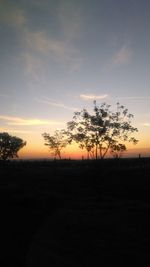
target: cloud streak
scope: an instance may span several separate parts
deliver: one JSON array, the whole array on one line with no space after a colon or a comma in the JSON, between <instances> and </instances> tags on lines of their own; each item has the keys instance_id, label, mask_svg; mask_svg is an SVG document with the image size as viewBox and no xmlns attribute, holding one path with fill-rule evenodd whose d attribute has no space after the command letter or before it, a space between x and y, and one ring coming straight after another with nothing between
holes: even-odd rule
<instances>
[{"instance_id":1,"label":"cloud streak","mask_svg":"<svg viewBox=\"0 0 150 267\"><path fill-rule=\"evenodd\" d=\"M68 4L66 4L68 7L68 11L66 15L66 9L64 9L64 4L59 4L58 9L55 15L60 23L60 30L64 33L60 38L56 33L55 36L51 36L49 32L42 29L39 31L37 27L35 30L31 30L30 24L31 22L28 16L27 10L16 5L17 4L12 4L8 5L6 0L0 0L0 21L9 26L15 28L22 47L22 51L21 56L24 64L25 70L25 74L31 75L33 79L37 81L38 76L44 75L48 62L51 63L55 62L60 66L64 68L66 67L70 72L75 72L79 70L83 62L83 58L81 57L79 49L75 47L74 40L73 38L76 32L80 31L80 24L79 19L80 15L75 12L73 7L71 9L71 22L69 15L70 9ZM43 7L48 5L48 1L42 1L46 3L41 4L40 1L34 1L33 4L35 5L39 4ZM47 60L44 59L46 55Z\"/></svg>"},{"instance_id":2,"label":"cloud streak","mask_svg":"<svg viewBox=\"0 0 150 267\"><path fill-rule=\"evenodd\" d=\"M55 125L64 124L63 122L50 120L36 119L25 119L17 117L6 116L4 115L0 115L0 120L6 121L4 122L8 125L23 126L30 126L47 125Z\"/></svg>"},{"instance_id":3,"label":"cloud streak","mask_svg":"<svg viewBox=\"0 0 150 267\"><path fill-rule=\"evenodd\" d=\"M25 27L27 21L23 9L19 8L15 5L9 5L8 6L7 1L1 0L0 3L0 19L3 23L20 28L20 29Z\"/></svg>"},{"instance_id":4,"label":"cloud streak","mask_svg":"<svg viewBox=\"0 0 150 267\"><path fill-rule=\"evenodd\" d=\"M150 127L150 123L148 122L144 122L146 123L142 123L142 126Z\"/></svg>"},{"instance_id":5,"label":"cloud streak","mask_svg":"<svg viewBox=\"0 0 150 267\"><path fill-rule=\"evenodd\" d=\"M24 63L25 69L25 74L30 76L37 82L41 82L41 76L44 80L46 77L47 69L54 63L61 68L69 70L70 73L78 71L83 64L83 60L78 49L75 48L73 44L71 44L68 40L64 39L60 39L49 36L46 32L42 31L37 31L31 32L27 27L22 38L25 46L25 50L22 54L22 58Z\"/></svg>"},{"instance_id":6,"label":"cloud streak","mask_svg":"<svg viewBox=\"0 0 150 267\"><path fill-rule=\"evenodd\" d=\"M50 38L48 38L44 32L45 31L39 31L35 32L27 32L26 39L28 46L39 51L43 53L51 52L56 55L63 57L65 53L65 43L61 41L58 41L54 39Z\"/></svg>"},{"instance_id":7,"label":"cloud streak","mask_svg":"<svg viewBox=\"0 0 150 267\"><path fill-rule=\"evenodd\" d=\"M19 134L17 133L22 134L32 134L37 132L25 130L18 130L14 129L4 128L0 127L0 132L5 132L12 133L16 134L15 133Z\"/></svg>"},{"instance_id":8,"label":"cloud streak","mask_svg":"<svg viewBox=\"0 0 150 267\"><path fill-rule=\"evenodd\" d=\"M121 47L114 55L112 59L112 60L111 64L115 66L118 66L126 64L130 62L131 58L133 53L132 53L131 49L130 49L126 46L125 45Z\"/></svg>"},{"instance_id":9,"label":"cloud streak","mask_svg":"<svg viewBox=\"0 0 150 267\"><path fill-rule=\"evenodd\" d=\"M66 40L61 40L54 38L50 37L43 31L37 31L33 32L27 31L24 37L28 50L28 51L32 51L42 54L40 55L45 55L49 57L55 61L57 63L69 64L70 65L72 70L78 70L82 64L82 59L79 55L79 51L71 44Z\"/></svg>"},{"instance_id":10,"label":"cloud streak","mask_svg":"<svg viewBox=\"0 0 150 267\"><path fill-rule=\"evenodd\" d=\"M71 107L59 102L57 102L45 97L44 99L35 99L37 102L53 106L60 108L61 108L73 111L77 111L77 108Z\"/></svg>"},{"instance_id":11,"label":"cloud streak","mask_svg":"<svg viewBox=\"0 0 150 267\"><path fill-rule=\"evenodd\" d=\"M80 98L86 101L94 100L98 100L107 98L109 96L107 94L101 95L87 94L80 94Z\"/></svg>"},{"instance_id":12,"label":"cloud streak","mask_svg":"<svg viewBox=\"0 0 150 267\"><path fill-rule=\"evenodd\" d=\"M126 97L117 97L117 99L126 100L150 100L150 97L146 96L128 96Z\"/></svg>"},{"instance_id":13,"label":"cloud streak","mask_svg":"<svg viewBox=\"0 0 150 267\"><path fill-rule=\"evenodd\" d=\"M28 52L24 53L23 52L22 56L25 66L25 73L26 75L30 75L35 81L39 83L41 81L41 77L43 72L43 64L41 59L38 59L40 58L35 56L31 53ZM40 76L39 74L40 72Z\"/></svg>"}]
</instances>

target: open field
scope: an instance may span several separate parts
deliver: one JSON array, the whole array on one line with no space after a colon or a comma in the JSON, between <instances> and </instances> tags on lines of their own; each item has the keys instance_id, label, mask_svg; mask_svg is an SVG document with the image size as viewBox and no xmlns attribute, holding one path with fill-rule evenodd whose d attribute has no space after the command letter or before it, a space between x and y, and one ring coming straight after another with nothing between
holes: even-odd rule
<instances>
[{"instance_id":1,"label":"open field","mask_svg":"<svg viewBox=\"0 0 150 267\"><path fill-rule=\"evenodd\" d=\"M144 158L140 159L129 159L94 161L47 161L31 162L27 161L13 162L6 164L0 164L0 180L1 226L0 240L2 247L0 254L0 267L9 266L13 267L22 266L32 267L37 266L111 266L116 265L121 266L130 262L134 266L149 266L150 260L150 158Z\"/></svg>"}]
</instances>

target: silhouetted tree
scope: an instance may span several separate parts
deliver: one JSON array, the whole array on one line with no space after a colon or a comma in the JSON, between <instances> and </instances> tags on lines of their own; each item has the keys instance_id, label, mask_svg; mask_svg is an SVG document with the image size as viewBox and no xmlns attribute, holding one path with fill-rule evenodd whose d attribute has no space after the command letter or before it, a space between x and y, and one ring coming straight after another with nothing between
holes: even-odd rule
<instances>
[{"instance_id":1,"label":"silhouetted tree","mask_svg":"<svg viewBox=\"0 0 150 267\"><path fill-rule=\"evenodd\" d=\"M114 158L120 158L122 156L123 152L125 152L127 150L125 145L123 144L115 144L111 146L110 151L110 152Z\"/></svg>"},{"instance_id":2,"label":"silhouetted tree","mask_svg":"<svg viewBox=\"0 0 150 267\"><path fill-rule=\"evenodd\" d=\"M131 125L131 120L134 116L132 114L128 113L128 109L118 103L117 104L117 108L115 112L110 110L110 105L104 103L99 106L96 104L96 100L94 103L93 114L90 114L85 108L79 112L75 112L72 121L67 123L67 128L66 135L67 133L69 144L73 141L79 143L79 147L87 150L88 154L93 156L97 159L99 158L103 159L110 150L114 151L117 149L122 149L126 147L122 143L120 147L120 142L131 142L135 145L138 141L132 135L133 133L139 131Z\"/></svg>"},{"instance_id":3,"label":"silhouetted tree","mask_svg":"<svg viewBox=\"0 0 150 267\"><path fill-rule=\"evenodd\" d=\"M14 136L9 135L7 132L2 132L4 133L0 133L0 160L2 160L4 161L11 158L18 157L18 151L26 145L26 142L21 139L21 138Z\"/></svg>"},{"instance_id":4,"label":"silhouetted tree","mask_svg":"<svg viewBox=\"0 0 150 267\"><path fill-rule=\"evenodd\" d=\"M42 136L43 136L45 141L46 141L45 145L48 146L49 146L50 150L54 156L59 157L57 158L61 159L61 152L64 147L66 147L66 146L68 142L65 135L64 130L56 130L53 135L51 135L47 133L43 133Z\"/></svg>"}]
</instances>

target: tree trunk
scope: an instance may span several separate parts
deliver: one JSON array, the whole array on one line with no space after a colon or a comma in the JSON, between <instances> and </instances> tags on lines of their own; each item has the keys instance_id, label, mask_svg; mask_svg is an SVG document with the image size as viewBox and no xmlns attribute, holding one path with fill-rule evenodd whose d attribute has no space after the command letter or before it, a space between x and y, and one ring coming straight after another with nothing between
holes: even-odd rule
<instances>
[{"instance_id":1,"label":"tree trunk","mask_svg":"<svg viewBox=\"0 0 150 267\"><path fill-rule=\"evenodd\" d=\"M96 148L95 155L96 161L98 158L98 147L96 143Z\"/></svg>"},{"instance_id":2,"label":"tree trunk","mask_svg":"<svg viewBox=\"0 0 150 267\"><path fill-rule=\"evenodd\" d=\"M57 153L59 160L61 160L61 154L59 150Z\"/></svg>"}]
</instances>

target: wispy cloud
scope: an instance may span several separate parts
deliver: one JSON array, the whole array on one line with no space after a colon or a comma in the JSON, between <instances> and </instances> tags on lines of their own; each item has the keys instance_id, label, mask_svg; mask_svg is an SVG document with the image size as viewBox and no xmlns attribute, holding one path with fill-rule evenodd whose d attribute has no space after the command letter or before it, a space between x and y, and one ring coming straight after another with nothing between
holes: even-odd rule
<instances>
[{"instance_id":1,"label":"wispy cloud","mask_svg":"<svg viewBox=\"0 0 150 267\"><path fill-rule=\"evenodd\" d=\"M16 26L20 27L24 27L26 23L26 18L24 14L23 10L19 9L15 9L12 13L10 18L11 22L13 22Z\"/></svg>"},{"instance_id":2,"label":"wispy cloud","mask_svg":"<svg viewBox=\"0 0 150 267\"><path fill-rule=\"evenodd\" d=\"M148 122L144 122L146 123L142 123L142 126L150 127L150 123Z\"/></svg>"},{"instance_id":3,"label":"wispy cloud","mask_svg":"<svg viewBox=\"0 0 150 267\"><path fill-rule=\"evenodd\" d=\"M30 75L33 79L35 81L39 83L41 81L43 72L43 64L39 57L34 56L33 54L29 52L26 52L22 54L23 62L24 60L25 69L25 73L26 75Z\"/></svg>"},{"instance_id":4,"label":"wispy cloud","mask_svg":"<svg viewBox=\"0 0 150 267\"><path fill-rule=\"evenodd\" d=\"M66 105L61 102L58 102L50 99L46 97L43 97L43 99L36 99L38 98L35 99L37 102L53 106L60 108L61 108L73 111L77 111L77 108L71 107Z\"/></svg>"},{"instance_id":5,"label":"wispy cloud","mask_svg":"<svg viewBox=\"0 0 150 267\"><path fill-rule=\"evenodd\" d=\"M65 40L60 40L50 37L43 31L29 32L29 30L26 34L26 41L29 47L42 53L49 53L50 55L55 57L55 60L59 60L61 59L70 61L75 60L73 61L79 60L78 51L71 45Z\"/></svg>"},{"instance_id":6,"label":"wispy cloud","mask_svg":"<svg viewBox=\"0 0 150 267\"><path fill-rule=\"evenodd\" d=\"M133 53L131 49L130 49L126 46L125 45L121 47L114 55L112 59L111 64L116 66L121 65L123 65L129 63L131 59Z\"/></svg>"},{"instance_id":7,"label":"wispy cloud","mask_svg":"<svg viewBox=\"0 0 150 267\"><path fill-rule=\"evenodd\" d=\"M28 53L31 54L34 52L34 56L35 54L38 59L40 55L42 60L43 56L47 56L50 60L56 61L54 62L67 66L69 66L70 71L77 71L80 67L82 64L82 59L78 50L67 40L64 39L60 40L56 38L49 37L44 31L36 31L34 32L26 31L24 38L27 48ZM43 60L42 62L43 66L45 64ZM33 67L36 66L34 63Z\"/></svg>"},{"instance_id":8,"label":"wispy cloud","mask_svg":"<svg viewBox=\"0 0 150 267\"><path fill-rule=\"evenodd\" d=\"M0 127L0 132L5 132L12 133L16 134L15 133L19 134L17 133L22 134L32 134L37 132L26 130L22 130L12 129Z\"/></svg>"},{"instance_id":9,"label":"wispy cloud","mask_svg":"<svg viewBox=\"0 0 150 267\"><path fill-rule=\"evenodd\" d=\"M125 96L123 97L117 97L117 99L126 100L150 100L150 97L146 96Z\"/></svg>"},{"instance_id":10,"label":"wispy cloud","mask_svg":"<svg viewBox=\"0 0 150 267\"><path fill-rule=\"evenodd\" d=\"M25 126L30 126L47 125L55 125L64 124L63 122L50 120L36 119L25 119L17 117L6 116L4 115L0 115L0 120L6 121L4 122L8 125Z\"/></svg>"},{"instance_id":11,"label":"wispy cloud","mask_svg":"<svg viewBox=\"0 0 150 267\"><path fill-rule=\"evenodd\" d=\"M57 33L52 36L49 31L34 29L36 30L31 30L31 22L28 16L27 10L23 7L24 6L20 7L14 3L7 3L8 1L4 0L0 0L0 22L1 22L15 28L22 47L20 56L22 57L23 63L25 67L25 74L32 76L33 80L37 81L38 77L44 76L48 67L47 64L50 66L54 61L57 65L67 69L70 72L75 72L79 70L82 65L83 61L79 49L75 45L73 38L76 32L80 31L79 14L77 17L77 13L74 8L70 4L66 4L69 9L64 9L64 4L59 3L57 11L55 15L60 25L60 30L58 27L58 32L62 30L62 34L61 38ZM45 8L49 5L47 0L39 1L34 0L32 4L39 8L40 8L40 5ZM70 6L73 18L70 21ZM18 58L20 52L18 50ZM44 59L46 55L47 60ZM66 15L66 10L68 11Z\"/></svg>"},{"instance_id":12,"label":"wispy cloud","mask_svg":"<svg viewBox=\"0 0 150 267\"><path fill-rule=\"evenodd\" d=\"M26 17L24 13L23 9L20 8L13 4L13 5L7 3L7 1L3 0L1 0L0 3L0 19L2 22L18 28L21 28L25 26L26 24Z\"/></svg>"},{"instance_id":13,"label":"wispy cloud","mask_svg":"<svg viewBox=\"0 0 150 267\"><path fill-rule=\"evenodd\" d=\"M54 53L56 55L60 56L64 56L65 52L65 43L61 41L56 40L48 37L44 31L38 31L36 32L27 32L26 39L27 42L29 46L30 47L39 51L43 53L50 52Z\"/></svg>"},{"instance_id":14,"label":"wispy cloud","mask_svg":"<svg viewBox=\"0 0 150 267\"><path fill-rule=\"evenodd\" d=\"M80 98L87 101L92 100L98 100L107 98L109 96L107 94L101 95L87 94L80 94Z\"/></svg>"}]
</instances>

